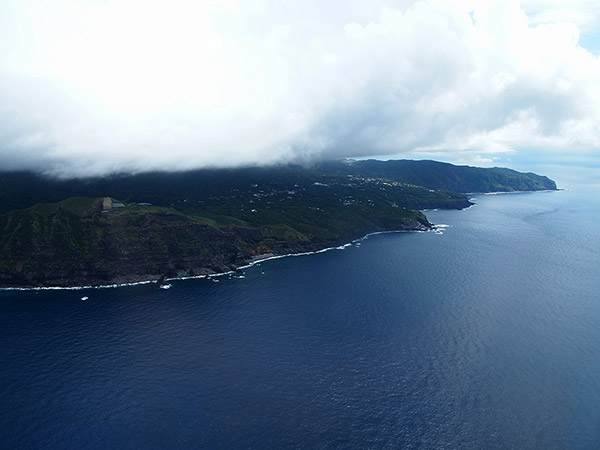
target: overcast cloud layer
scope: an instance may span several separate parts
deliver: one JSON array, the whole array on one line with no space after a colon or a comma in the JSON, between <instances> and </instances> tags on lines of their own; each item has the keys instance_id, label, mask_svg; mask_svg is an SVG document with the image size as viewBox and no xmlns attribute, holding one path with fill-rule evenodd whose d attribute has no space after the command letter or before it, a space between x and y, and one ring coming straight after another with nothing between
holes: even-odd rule
<instances>
[{"instance_id":1,"label":"overcast cloud layer","mask_svg":"<svg viewBox=\"0 0 600 450\"><path fill-rule=\"evenodd\" d=\"M600 146L600 57L590 45L600 24L600 11L594 1L562 2L549 0L511 1L382 1L252 0L245 1L145 0L5 0L0 3L0 165L2 170L29 168L71 177L118 172L299 161L328 157L384 155L439 159L481 165L535 157L548 161L568 158L597 162Z\"/></svg>"}]
</instances>

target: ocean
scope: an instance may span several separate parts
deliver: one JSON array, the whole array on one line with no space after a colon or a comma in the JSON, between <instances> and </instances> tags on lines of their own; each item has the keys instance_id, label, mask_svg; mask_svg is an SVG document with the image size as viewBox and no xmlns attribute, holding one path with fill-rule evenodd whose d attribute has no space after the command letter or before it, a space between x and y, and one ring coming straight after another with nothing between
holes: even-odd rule
<instances>
[{"instance_id":1,"label":"ocean","mask_svg":"<svg viewBox=\"0 0 600 450\"><path fill-rule=\"evenodd\" d=\"M245 270L245 277L172 281L172 289L164 290L152 284L106 289L0 292L0 399L0 447L15 449L184 449L215 448L281 449L514 448L525 449L600 448L600 189L593 186L562 191L475 196L476 206L462 211L427 211L430 222L449 225L438 232L374 234L343 249L266 261Z\"/></svg>"}]
</instances>

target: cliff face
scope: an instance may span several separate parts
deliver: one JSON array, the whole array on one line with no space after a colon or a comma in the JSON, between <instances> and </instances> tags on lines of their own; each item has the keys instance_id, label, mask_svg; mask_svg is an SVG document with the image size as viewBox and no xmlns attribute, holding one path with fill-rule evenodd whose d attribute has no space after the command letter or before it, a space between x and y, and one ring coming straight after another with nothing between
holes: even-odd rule
<instances>
[{"instance_id":1,"label":"cliff face","mask_svg":"<svg viewBox=\"0 0 600 450\"><path fill-rule=\"evenodd\" d=\"M21 233L4 252L0 276L0 285L29 286L56 286L110 284L155 279L163 276L194 275L229 270L243 263L247 257L234 234L222 232L204 224L191 221L184 217L162 217L151 214L135 214L118 217L104 217L96 215L89 217L79 217L69 212L60 211L52 217L47 218L47 229L42 233Z\"/></svg>"},{"instance_id":2,"label":"cliff face","mask_svg":"<svg viewBox=\"0 0 600 450\"><path fill-rule=\"evenodd\" d=\"M89 199L93 206L79 213L70 211L60 204L40 206L3 217L0 226L6 231L13 231L4 235L0 268L0 286L22 287L102 285L158 279L162 277L178 277L227 272L250 262L255 255L267 253L284 254L311 251L340 244L359 237L370 231L389 229L427 229L429 222L418 212L402 213L384 223L375 219L367 225L362 223L339 234L327 234L307 236L290 228L286 234L276 227L268 226L254 228L237 226L218 228L176 213L150 213L146 212L119 214L102 212L102 200Z\"/></svg>"},{"instance_id":3,"label":"cliff face","mask_svg":"<svg viewBox=\"0 0 600 450\"><path fill-rule=\"evenodd\" d=\"M309 169L293 166L228 170L205 170L181 173L126 175L90 180L49 180L33 174L0 174L0 287L14 287L103 285L173 277L192 276L229 271L247 263L256 255L268 253L283 254L313 251L342 244L376 231L423 230L431 225L419 210L436 208L461 209L471 204L466 196L446 190L518 190L552 188L553 183L543 177L501 169L463 168L435 162L356 161L351 163L336 162Z\"/></svg>"}]
</instances>

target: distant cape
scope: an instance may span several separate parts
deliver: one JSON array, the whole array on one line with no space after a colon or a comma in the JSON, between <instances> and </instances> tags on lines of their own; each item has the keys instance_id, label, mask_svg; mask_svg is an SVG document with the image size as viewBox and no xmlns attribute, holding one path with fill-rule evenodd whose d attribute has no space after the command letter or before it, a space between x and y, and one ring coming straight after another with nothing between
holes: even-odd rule
<instances>
[{"instance_id":1,"label":"distant cape","mask_svg":"<svg viewBox=\"0 0 600 450\"><path fill-rule=\"evenodd\" d=\"M468 166L461 166L430 160L394 160L384 161L372 160L340 160L323 162L317 167L328 172L390 179L425 187L463 193L477 193L552 190L557 190L556 183L547 177L531 173L523 173L507 168L484 168Z\"/></svg>"}]
</instances>

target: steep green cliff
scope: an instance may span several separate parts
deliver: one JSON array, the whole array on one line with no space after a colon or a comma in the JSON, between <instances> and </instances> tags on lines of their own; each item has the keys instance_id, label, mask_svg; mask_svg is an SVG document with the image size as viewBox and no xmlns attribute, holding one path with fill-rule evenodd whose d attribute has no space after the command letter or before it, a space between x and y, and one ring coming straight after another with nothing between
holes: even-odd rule
<instances>
[{"instance_id":1,"label":"steep green cliff","mask_svg":"<svg viewBox=\"0 0 600 450\"><path fill-rule=\"evenodd\" d=\"M167 277L188 276L228 271L247 263L255 256L268 253L281 254L311 251L344 243L373 231L426 229L431 225L421 212L403 207L463 207L469 204L464 196L376 180L351 179L330 177L323 183L302 185L295 183L285 188L253 184L242 190L234 188L217 195L213 192L198 200L180 199L167 206L120 202L105 198L71 198L55 203L44 203L0 215L0 286L62 286L122 283Z\"/></svg>"},{"instance_id":2,"label":"steep green cliff","mask_svg":"<svg viewBox=\"0 0 600 450\"><path fill-rule=\"evenodd\" d=\"M490 190L510 190L547 187L541 177L504 170L486 169L482 172L442 166L443 175L434 169L427 178L424 162L419 162L410 178L395 164L365 161L352 163L340 162L323 164L313 169L291 166L127 175L81 180L58 180L27 173L0 174L0 287L19 286L60 286L112 284L170 277L193 276L233 270L262 254L282 254L312 251L342 244L374 231L427 230L431 225L420 210L434 208L464 208L471 204L464 195L436 188L442 186L472 187L488 186ZM414 180L427 186L416 186Z\"/></svg>"}]
</instances>

